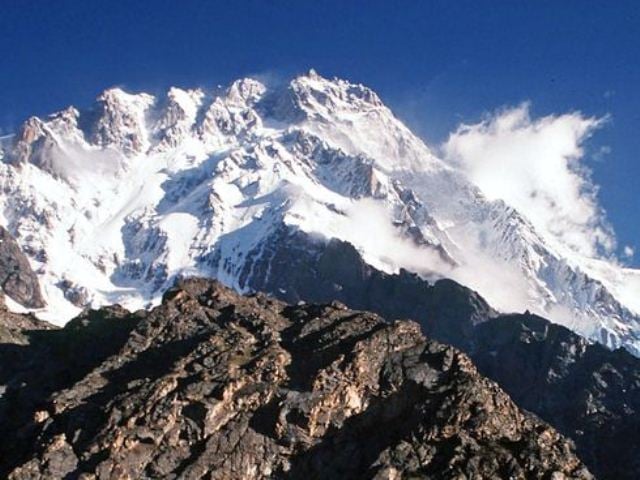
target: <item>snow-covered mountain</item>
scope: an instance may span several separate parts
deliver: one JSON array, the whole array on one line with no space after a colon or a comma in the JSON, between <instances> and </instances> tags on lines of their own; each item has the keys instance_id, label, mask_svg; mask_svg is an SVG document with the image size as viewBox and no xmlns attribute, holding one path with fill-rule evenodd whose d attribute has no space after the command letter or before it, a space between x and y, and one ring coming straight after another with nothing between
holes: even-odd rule
<instances>
[{"instance_id":1,"label":"snow-covered mountain","mask_svg":"<svg viewBox=\"0 0 640 480\"><path fill-rule=\"evenodd\" d=\"M170 89L165 99L113 89L103 92L92 109L81 112L71 107L46 119L30 118L13 138L2 140L0 170L0 222L16 237L40 279L47 306L38 315L53 320L68 320L84 306L119 302L130 309L152 305L179 274L213 276L241 291L249 289L253 269L263 256L263 268L268 268L267 246L286 231L304 232L316 243L335 237L352 243L370 265L387 272L405 268L429 278L450 277L480 292L497 310L510 311L532 310L612 348L622 346L640 356L640 272L597 258L590 258L537 231L526 217L502 201L489 201L463 174L439 158L390 112L370 88L336 79L329 81L312 71L285 84L269 87L253 79L240 79L227 88L214 91Z\"/></svg>"}]
</instances>

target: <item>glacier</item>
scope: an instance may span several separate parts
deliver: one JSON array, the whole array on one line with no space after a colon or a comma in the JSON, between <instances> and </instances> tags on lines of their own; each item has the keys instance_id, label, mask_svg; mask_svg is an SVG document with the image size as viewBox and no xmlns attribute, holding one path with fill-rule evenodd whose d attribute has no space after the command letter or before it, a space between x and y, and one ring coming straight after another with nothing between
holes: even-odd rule
<instances>
[{"instance_id":1,"label":"glacier","mask_svg":"<svg viewBox=\"0 0 640 480\"><path fill-rule=\"evenodd\" d=\"M70 107L43 119L30 117L14 136L0 138L0 221L20 243L38 276L47 306L34 312L41 317L61 324L87 307L118 303L130 309L147 308L159 302L163 291L182 275L212 276L242 292L248 291L255 258L284 229L303 232L321 242L334 238L352 243L367 263L389 273L404 268L429 279L449 277L481 293L495 309L506 313L529 309L610 348L622 347L640 356L640 272L604 258L586 255L536 229L524 214L501 200L490 200L457 168L442 159L395 116L372 89L348 81L324 78L312 70L285 83L268 85L250 78L237 80L227 87L209 90L170 88L163 99L109 88L85 111Z\"/></svg>"}]
</instances>

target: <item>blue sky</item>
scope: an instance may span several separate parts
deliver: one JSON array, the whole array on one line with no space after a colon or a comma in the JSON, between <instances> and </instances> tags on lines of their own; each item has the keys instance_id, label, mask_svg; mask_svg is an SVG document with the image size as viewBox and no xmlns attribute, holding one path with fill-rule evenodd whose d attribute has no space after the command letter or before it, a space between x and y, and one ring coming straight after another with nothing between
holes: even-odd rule
<instances>
[{"instance_id":1,"label":"blue sky","mask_svg":"<svg viewBox=\"0 0 640 480\"><path fill-rule=\"evenodd\" d=\"M601 187L599 196L621 244L640 245L640 191L636 185L640 174L640 41L640 5L634 2L559 1L555 2L493 1L489 2L265 1L246 2L182 1L36 1L0 0L0 57L3 63L0 78L0 132L10 131L31 114L46 114L71 104L85 106L103 89L117 84L128 89L160 92L168 86L208 86L226 83L240 76L269 73L285 77L313 67L325 76L338 76L368 84L417 132L433 144L440 144L460 122L478 122L484 113L530 100L532 117L578 110L589 116L612 116L589 140L587 164L593 171L594 181ZM604 147L611 150L605 155L591 155Z\"/></svg>"}]
</instances>

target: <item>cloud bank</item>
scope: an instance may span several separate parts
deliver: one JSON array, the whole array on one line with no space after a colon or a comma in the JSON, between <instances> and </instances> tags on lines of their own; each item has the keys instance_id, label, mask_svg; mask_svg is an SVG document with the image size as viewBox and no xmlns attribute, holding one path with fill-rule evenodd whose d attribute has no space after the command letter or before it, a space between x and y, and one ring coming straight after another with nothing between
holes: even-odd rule
<instances>
[{"instance_id":1,"label":"cloud bank","mask_svg":"<svg viewBox=\"0 0 640 480\"><path fill-rule=\"evenodd\" d=\"M524 305L529 305L528 285L521 272L513 265L490 256L470 243L467 247L464 263L455 267L443 260L436 249L417 245L408 239L394 226L391 214L385 205L373 199L364 198L353 202L346 210L346 218L335 217L341 221L338 237L356 246L363 256L364 260L375 267L388 272L398 272L400 268L405 268L433 281L439 278L450 278L481 293L491 305L501 311L520 311ZM477 275L480 270L484 275Z\"/></svg>"},{"instance_id":2,"label":"cloud bank","mask_svg":"<svg viewBox=\"0 0 640 480\"><path fill-rule=\"evenodd\" d=\"M589 257L611 254L615 247L615 237L597 200L597 188L591 181L589 169L583 163L585 141L605 122L606 118L587 117L578 112L532 119L528 102L515 107L501 110L490 115L480 122L472 125L462 125L452 133L442 147L443 157L467 175L490 200L500 199L524 214L539 232L548 239L558 240L560 244Z\"/></svg>"}]
</instances>

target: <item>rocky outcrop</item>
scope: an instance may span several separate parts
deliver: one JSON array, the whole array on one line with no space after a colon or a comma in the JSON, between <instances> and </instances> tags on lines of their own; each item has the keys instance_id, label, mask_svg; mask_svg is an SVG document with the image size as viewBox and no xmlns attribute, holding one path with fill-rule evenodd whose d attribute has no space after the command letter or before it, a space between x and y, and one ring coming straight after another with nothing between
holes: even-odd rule
<instances>
[{"instance_id":1,"label":"rocky outcrop","mask_svg":"<svg viewBox=\"0 0 640 480\"><path fill-rule=\"evenodd\" d=\"M482 373L496 381L507 391L519 406L537 414L576 442L579 454L598 478L634 480L640 475L640 458L637 453L640 446L640 361L622 349L610 351L598 344L592 344L569 330L534 315L525 314L499 317L477 326L474 337L475 344L467 348Z\"/></svg>"},{"instance_id":2,"label":"rocky outcrop","mask_svg":"<svg viewBox=\"0 0 640 480\"><path fill-rule=\"evenodd\" d=\"M96 144L102 146L115 146L128 156L132 156L140 153L148 147L149 141L146 134L145 121L145 115L155 100L151 95L145 94L132 95L125 92L118 88L112 88L105 91L98 97L95 110L92 114L94 122L91 128L90 139Z\"/></svg>"},{"instance_id":3,"label":"rocky outcrop","mask_svg":"<svg viewBox=\"0 0 640 480\"><path fill-rule=\"evenodd\" d=\"M52 331L58 328L48 323L40 320L32 315L15 314L9 311L4 303L4 295L0 290L0 439L0 445L4 445L7 441L7 420L11 414L9 407L9 402L21 407L21 398L15 397L10 401L11 391L21 390L34 375L37 369L46 369L46 356L42 354L39 347L33 345L33 341L38 332ZM43 392L35 388L30 390L33 399ZM4 448L0 448L0 458L3 454Z\"/></svg>"},{"instance_id":4,"label":"rocky outcrop","mask_svg":"<svg viewBox=\"0 0 640 480\"><path fill-rule=\"evenodd\" d=\"M470 355L482 373L499 384L520 407L535 413L576 442L578 453L598 478L636 480L640 475L640 463L637 453L640 448L640 360L622 349L612 351L589 341L565 328L531 314L500 316L476 293L450 280L439 280L432 284L407 271L391 276L366 264L352 245L335 240L325 243L312 241L301 233L277 238L267 256L269 262L252 264L252 288L267 291L288 301L328 302L336 298L352 308L374 311L388 318L411 318L419 322L424 333L431 338L453 345Z\"/></svg>"},{"instance_id":5,"label":"rocky outcrop","mask_svg":"<svg viewBox=\"0 0 640 480\"><path fill-rule=\"evenodd\" d=\"M520 409L493 383L480 375L468 357L453 348L423 338L418 325L409 321L387 322L375 314L350 310L341 304L289 306L265 296L242 297L213 281L193 279L182 282L164 295L163 304L150 312L129 313L117 308L88 312L61 330L40 333L32 355L47 360L47 372L32 367L22 371L23 382L9 382L10 414L2 418L2 475L13 479L60 478L457 478L592 478L573 452L571 443L542 421ZM14 400L29 397L29 385L41 386L40 377L54 378L39 405ZM85 348L65 357L65 352L81 345ZM65 379L51 374L55 371L69 371Z\"/></svg>"},{"instance_id":6,"label":"rocky outcrop","mask_svg":"<svg viewBox=\"0 0 640 480\"><path fill-rule=\"evenodd\" d=\"M44 306L44 301L40 289L37 277L31 268L28 260L15 240L5 228L0 225L0 284L5 294L24 306L30 308L40 308Z\"/></svg>"},{"instance_id":7,"label":"rocky outcrop","mask_svg":"<svg viewBox=\"0 0 640 480\"><path fill-rule=\"evenodd\" d=\"M418 321L427 335L442 342L465 349L473 340L473 330L476 325L498 315L479 294L451 280L443 279L430 284L417 275L404 269L397 274L387 274L366 263L358 251L349 243L334 239L327 242L314 240L305 233L283 229L263 251L261 256L255 254L256 262L247 262L246 272L250 272L247 286L255 291L264 291L290 303L302 302L325 303L337 300L354 309L369 310L388 318L409 318Z\"/></svg>"},{"instance_id":8,"label":"rocky outcrop","mask_svg":"<svg viewBox=\"0 0 640 480\"><path fill-rule=\"evenodd\" d=\"M9 311L5 304L4 295L0 290L0 344L25 345L29 343L28 331L56 329L55 326L45 321L40 320L33 315L25 315L13 313ZM0 364L0 369L4 366Z\"/></svg>"}]
</instances>

